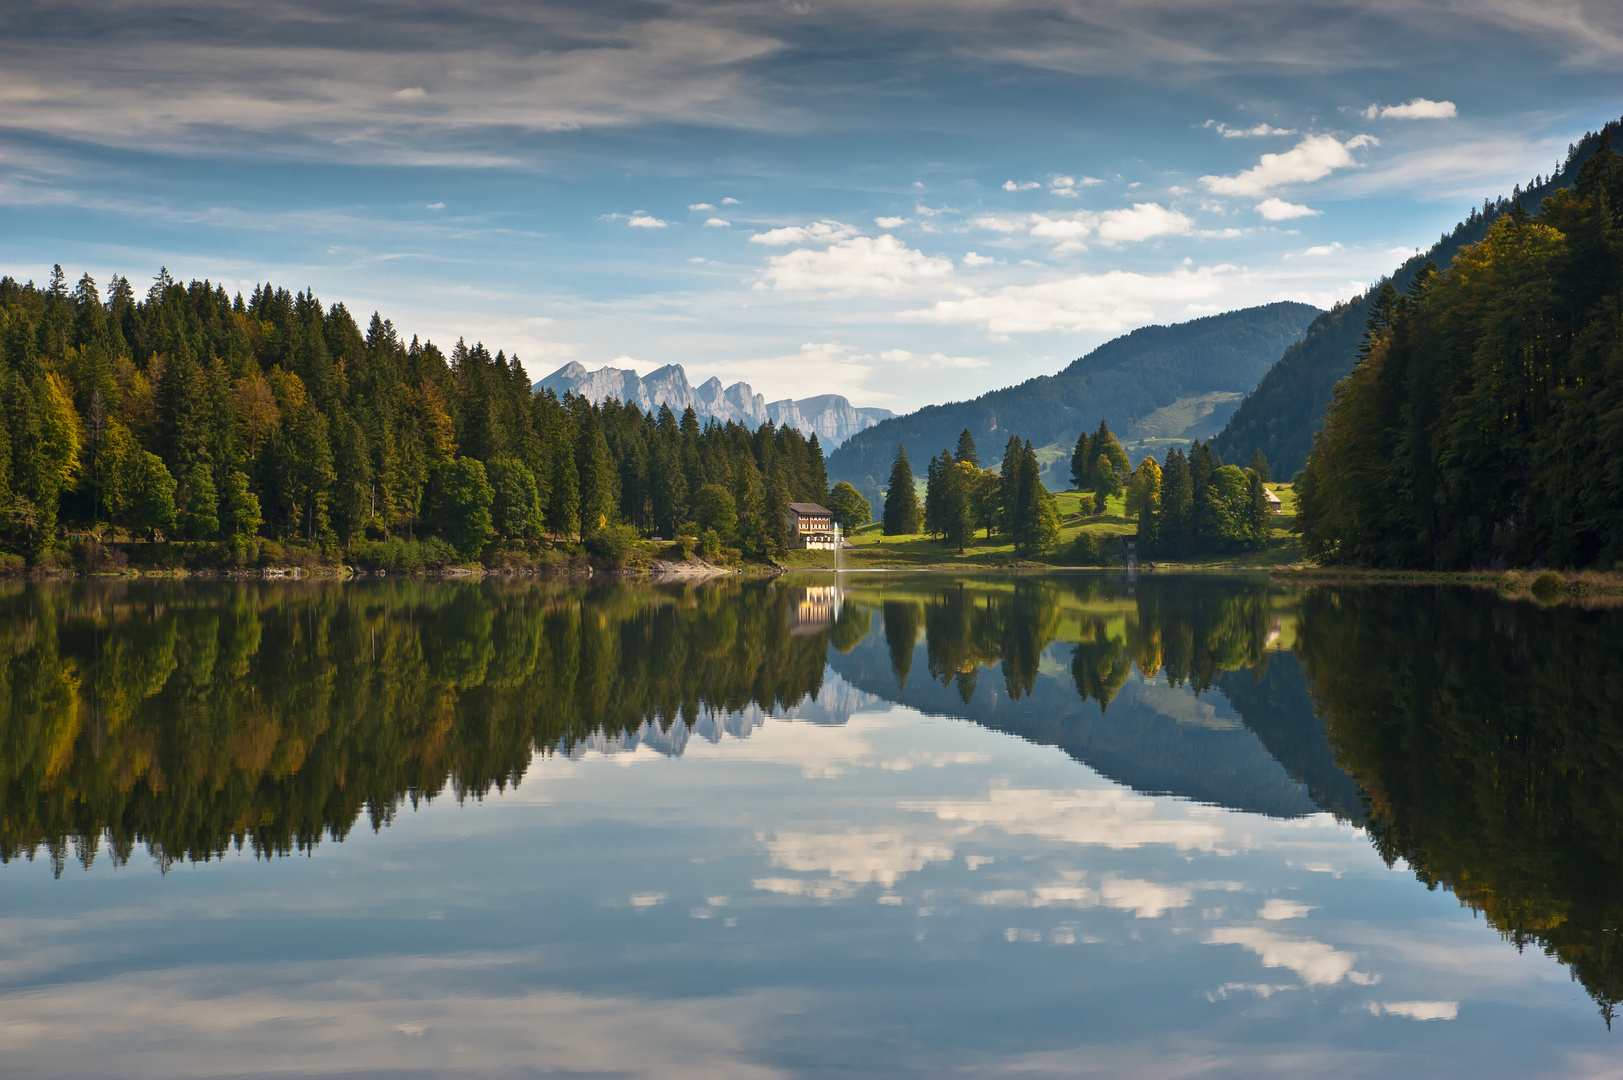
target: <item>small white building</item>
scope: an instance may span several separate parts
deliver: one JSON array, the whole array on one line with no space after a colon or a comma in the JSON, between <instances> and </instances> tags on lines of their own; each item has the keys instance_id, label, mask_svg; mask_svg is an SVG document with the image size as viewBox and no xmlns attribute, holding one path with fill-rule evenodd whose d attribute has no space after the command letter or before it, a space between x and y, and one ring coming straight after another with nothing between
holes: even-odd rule
<instances>
[{"instance_id":1,"label":"small white building","mask_svg":"<svg viewBox=\"0 0 1623 1080\"><path fill-rule=\"evenodd\" d=\"M834 550L840 545L839 532L833 521L831 511L817 503L791 502L786 515L788 531L788 545L789 549Z\"/></svg>"},{"instance_id":2,"label":"small white building","mask_svg":"<svg viewBox=\"0 0 1623 1080\"><path fill-rule=\"evenodd\" d=\"M1270 513L1277 514L1282 513L1282 501L1274 491L1269 489L1265 488L1265 495Z\"/></svg>"}]
</instances>

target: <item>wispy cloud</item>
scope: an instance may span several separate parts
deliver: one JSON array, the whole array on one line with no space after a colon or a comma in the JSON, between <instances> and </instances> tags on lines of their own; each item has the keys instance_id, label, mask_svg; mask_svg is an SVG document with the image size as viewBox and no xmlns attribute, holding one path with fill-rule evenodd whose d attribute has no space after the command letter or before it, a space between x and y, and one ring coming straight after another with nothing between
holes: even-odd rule
<instances>
[{"instance_id":1,"label":"wispy cloud","mask_svg":"<svg viewBox=\"0 0 1623 1080\"><path fill-rule=\"evenodd\" d=\"M802 243L830 243L857 235L859 231L856 227L833 220L822 220L803 226L785 226L752 235L749 242L771 246L783 246Z\"/></svg>"},{"instance_id":2,"label":"wispy cloud","mask_svg":"<svg viewBox=\"0 0 1623 1080\"><path fill-rule=\"evenodd\" d=\"M1297 129L1276 127L1266 123L1262 123L1249 127L1233 127L1215 120L1209 120L1202 126L1215 130L1225 138L1259 137L1270 136L1285 136L1298 134Z\"/></svg>"},{"instance_id":3,"label":"wispy cloud","mask_svg":"<svg viewBox=\"0 0 1623 1080\"><path fill-rule=\"evenodd\" d=\"M1313 135L1305 138L1289 151L1261 155L1258 165L1235 176L1206 175L1201 178L1201 183L1216 195L1260 196L1277 187L1320 180L1336 169L1352 167L1358 164L1351 151L1372 145L1378 145L1378 140L1368 135L1359 135L1343 142L1330 135Z\"/></svg>"}]
</instances>

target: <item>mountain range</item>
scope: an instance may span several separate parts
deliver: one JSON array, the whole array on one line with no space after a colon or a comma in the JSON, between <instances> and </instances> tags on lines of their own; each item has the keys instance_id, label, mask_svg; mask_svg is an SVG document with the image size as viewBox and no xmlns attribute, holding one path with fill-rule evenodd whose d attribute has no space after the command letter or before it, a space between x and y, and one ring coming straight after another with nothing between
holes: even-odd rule
<instances>
[{"instance_id":1,"label":"mountain range","mask_svg":"<svg viewBox=\"0 0 1623 1080\"><path fill-rule=\"evenodd\" d=\"M871 500L878 499L899 442L908 447L915 473L922 475L928 457L954 445L960 432L967 427L980 445L983 465L996 462L1010 433L1033 442L1050 488L1069 488L1069 456L1078 434L1105 420L1127 448L1134 461L1165 446L1214 435L1247 393L1321 312L1305 303L1278 302L1172 325L1144 327L1103 344L1053 376L1041 376L970 400L933 406L886 421L855 435L828 458L829 479L849 481Z\"/></svg>"},{"instance_id":2,"label":"mountain range","mask_svg":"<svg viewBox=\"0 0 1623 1080\"><path fill-rule=\"evenodd\" d=\"M696 387L691 385L681 365L666 365L640 377L632 370L607 366L591 372L578 362L570 362L535 384L535 390L550 389L560 396L568 391L597 403L612 399L635 404L648 413L666 404L679 416L690 405L702 420L735 421L753 429L764 423L787 424L807 435L815 433L826 450L833 449L857 433L894 416L890 409L854 407L844 396L831 394L769 402L743 381L725 387L714 377Z\"/></svg>"}]
</instances>

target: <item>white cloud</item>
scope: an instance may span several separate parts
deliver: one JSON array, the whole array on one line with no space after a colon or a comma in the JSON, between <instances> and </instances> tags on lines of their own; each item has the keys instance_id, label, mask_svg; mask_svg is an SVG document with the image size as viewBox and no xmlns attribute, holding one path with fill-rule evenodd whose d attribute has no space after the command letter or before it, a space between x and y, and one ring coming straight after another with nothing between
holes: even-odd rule
<instances>
[{"instance_id":1,"label":"white cloud","mask_svg":"<svg viewBox=\"0 0 1623 1080\"><path fill-rule=\"evenodd\" d=\"M1357 164L1350 151L1378 143L1372 136L1364 135L1356 136L1344 143L1329 135L1313 135L1305 138L1288 152L1262 155L1257 166L1234 176L1207 175L1201 178L1202 184L1215 194L1238 196L1260 196L1272 189L1283 185L1316 181L1328 175L1337 168L1353 167Z\"/></svg>"},{"instance_id":2,"label":"white cloud","mask_svg":"<svg viewBox=\"0 0 1623 1080\"><path fill-rule=\"evenodd\" d=\"M750 242L771 246L784 246L800 243L829 243L857 235L859 231L853 226L830 220L822 220L806 226L785 226L750 236Z\"/></svg>"},{"instance_id":3,"label":"white cloud","mask_svg":"<svg viewBox=\"0 0 1623 1080\"><path fill-rule=\"evenodd\" d=\"M1262 123L1249 128L1235 128L1214 120L1208 120L1203 127L1214 129L1225 138L1277 136L1294 135L1298 133L1296 129L1275 127L1266 123Z\"/></svg>"},{"instance_id":4,"label":"white cloud","mask_svg":"<svg viewBox=\"0 0 1623 1080\"><path fill-rule=\"evenodd\" d=\"M1026 191L1039 189L1043 186L1040 182L1034 181L1017 182L1012 180L1006 180L1002 186L1003 190L1010 192Z\"/></svg>"},{"instance_id":5,"label":"white cloud","mask_svg":"<svg viewBox=\"0 0 1623 1080\"><path fill-rule=\"evenodd\" d=\"M1274 921L1305 917L1313 908L1312 906L1280 898L1270 898L1258 912L1258 917L1267 920Z\"/></svg>"},{"instance_id":6,"label":"white cloud","mask_svg":"<svg viewBox=\"0 0 1623 1080\"><path fill-rule=\"evenodd\" d=\"M1457 1019L1458 1001L1408 1001L1404 1002L1369 1003L1368 1009L1374 1015L1397 1015L1420 1021Z\"/></svg>"},{"instance_id":7,"label":"white cloud","mask_svg":"<svg viewBox=\"0 0 1623 1080\"><path fill-rule=\"evenodd\" d=\"M963 256L962 261L963 265L970 267L975 267L992 264L996 261L994 258L980 255L974 251L969 251Z\"/></svg>"},{"instance_id":8,"label":"white cloud","mask_svg":"<svg viewBox=\"0 0 1623 1080\"><path fill-rule=\"evenodd\" d=\"M993 231L1009 233L1025 230L1034 238L1056 242L1059 253L1086 249L1083 239L1095 235L1106 244L1137 242L1165 235L1185 235L1192 232L1194 221L1177 211L1168 209L1156 203L1138 203L1131 207L1100 212L1080 211L1064 215L1034 213L1018 217L985 215L973 220L972 225Z\"/></svg>"},{"instance_id":9,"label":"white cloud","mask_svg":"<svg viewBox=\"0 0 1623 1080\"><path fill-rule=\"evenodd\" d=\"M688 209L691 211L708 211L714 209L714 205L706 202L701 202L693 204L689 204Z\"/></svg>"},{"instance_id":10,"label":"white cloud","mask_svg":"<svg viewBox=\"0 0 1623 1080\"><path fill-rule=\"evenodd\" d=\"M1238 945L1258 955L1266 968L1286 968L1294 972L1305 982L1313 986L1335 985L1345 979L1360 983L1369 981L1367 977L1353 978L1360 974L1352 970L1357 954L1340 951L1327 944L1309 939L1292 939L1265 929L1244 927L1224 927L1208 932L1205 943Z\"/></svg>"},{"instance_id":11,"label":"white cloud","mask_svg":"<svg viewBox=\"0 0 1623 1080\"><path fill-rule=\"evenodd\" d=\"M1323 212L1304 205L1291 203L1276 197L1271 197L1257 204L1255 210L1268 221L1280 221L1309 216L1318 216Z\"/></svg>"},{"instance_id":12,"label":"white cloud","mask_svg":"<svg viewBox=\"0 0 1623 1080\"><path fill-rule=\"evenodd\" d=\"M1457 117L1457 109L1455 103L1448 101L1435 101L1418 97L1405 104L1381 107L1377 115L1383 119L1443 119ZM1375 105L1372 105L1365 115L1374 115Z\"/></svg>"},{"instance_id":13,"label":"white cloud","mask_svg":"<svg viewBox=\"0 0 1623 1080\"><path fill-rule=\"evenodd\" d=\"M1331 244L1325 245L1318 245L1310 247L1304 250L1303 254L1307 256L1319 257L1331 255L1338 251L1343 250L1343 245L1338 242L1332 242Z\"/></svg>"},{"instance_id":14,"label":"white cloud","mask_svg":"<svg viewBox=\"0 0 1623 1080\"><path fill-rule=\"evenodd\" d=\"M847 295L859 294L892 295L908 291L919 283L944 278L952 274L952 263L944 258L927 256L886 233L877 238L858 236L843 240L822 251L802 248L770 259L761 281L776 290L824 291Z\"/></svg>"},{"instance_id":15,"label":"white cloud","mask_svg":"<svg viewBox=\"0 0 1623 1080\"><path fill-rule=\"evenodd\" d=\"M910 219L898 216L881 216L874 219L875 223L882 229L896 229L907 223Z\"/></svg>"},{"instance_id":16,"label":"white cloud","mask_svg":"<svg viewBox=\"0 0 1623 1080\"><path fill-rule=\"evenodd\" d=\"M979 323L994 334L1052 331L1116 331L1149 322L1167 305L1197 302L1218 294L1224 288L1220 275L1234 269L1227 266L1179 269L1167 274L1147 275L1117 270L1095 275L1082 275L1035 285L1008 286L992 294L942 301L929 308L903 312L901 317L941 323Z\"/></svg>"},{"instance_id":17,"label":"white cloud","mask_svg":"<svg viewBox=\"0 0 1623 1080\"><path fill-rule=\"evenodd\" d=\"M725 228L730 227L731 221L717 217L709 217L704 223L704 227L719 228Z\"/></svg>"},{"instance_id":18,"label":"white cloud","mask_svg":"<svg viewBox=\"0 0 1623 1080\"><path fill-rule=\"evenodd\" d=\"M739 205L741 201L733 197L725 197L722 201L722 205Z\"/></svg>"},{"instance_id":19,"label":"white cloud","mask_svg":"<svg viewBox=\"0 0 1623 1080\"><path fill-rule=\"evenodd\" d=\"M1136 203L1131 208L1106 211L1099 215L1098 235L1101 240L1110 243L1137 242L1160 236L1186 234L1193 226L1191 219L1176 211L1166 209L1155 203Z\"/></svg>"},{"instance_id":20,"label":"white cloud","mask_svg":"<svg viewBox=\"0 0 1623 1080\"><path fill-rule=\"evenodd\" d=\"M422 86L405 88L394 92L391 96L396 99L403 100L418 100L425 99L428 95Z\"/></svg>"},{"instance_id":21,"label":"white cloud","mask_svg":"<svg viewBox=\"0 0 1623 1080\"><path fill-rule=\"evenodd\" d=\"M426 208L432 210L444 209L446 205L443 201L427 204Z\"/></svg>"},{"instance_id":22,"label":"white cloud","mask_svg":"<svg viewBox=\"0 0 1623 1080\"><path fill-rule=\"evenodd\" d=\"M640 210L633 212L628 221L628 225L632 227L649 228L667 228L669 223L652 216Z\"/></svg>"}]
</instances>

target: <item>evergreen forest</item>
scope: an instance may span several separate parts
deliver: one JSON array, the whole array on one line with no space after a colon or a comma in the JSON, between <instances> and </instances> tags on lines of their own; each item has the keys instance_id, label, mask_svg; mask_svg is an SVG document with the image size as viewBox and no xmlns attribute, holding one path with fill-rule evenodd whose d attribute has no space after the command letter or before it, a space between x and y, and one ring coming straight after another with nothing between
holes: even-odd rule
<instances>
[{"instance_id":1,"label":"evergreen forest","mask_svg":"<svg viewBox=\"0 0 1623 1080\"><path fill-rule=\"evenodd\" d=\"M1547 195L1536 215L1515 204L1495 219L1482 242L1461 250L1444 271L1428 263L1401 292L1387 282L1373 299L1357 366L1338 386L1297 487L1299 528L1306 553L1324 561L1389 567L1451 570L1528 565L1615 568L1623 559L1623 405L1623 157L1604 147L1581 166L1573 186Z\"/></svg>"},{"instance_id":2,"label":"evergreen forest","mask_svg":"<svg viewBox=\"0 0 1623 1080\"><path fill-rule=\"evenodd\" d=\"M1291 345L1239 406L1212 442L1215 452L1236 461L1260 448L1273 466L1277 479L1289 479L1304 466L1315 433L1321 428L1337 382L1351 372L1359 359L1362 336L1383 285L1379 285L1321 314L1308 327L1301 340ZM1483 240L1497 220L1516 209L1535 215L1547 197L1573 187L1585 162L1623 134L1623 121L1613 121L1569 146L1565 160L1548 176L1536 176L1496 199L1487 199L1426 252L1415 254L1394 271L1388 282L1403 293L1428 264L1447 268L1458 252Z\"/></svg>"},{"instance_id":3,"label":"evergreen forest","mask_svg":"<svg viewBox=\"0 0 1623 1080\"><path fill-rule=\"evenodd\" d=\"M786 503L828 497L822 447L790 427L700 423L695 416L534 391L518 357L459 340L449 353L414 337L405 342L390 321L374 313L364 332L344 306L266 284L245 297L201 280L182 285L163 271L143 294L116 275L104 293L87 274L71 285L59 266L45 286L0 278L0 550L33 563L63 561L69 534L125 541L184 541L193 555L226 567L285 557L295 548L389 570L498 555L539 556L584 542L591 551L613 557L636 535L688 536L709 552L771 557L784 551Z\"/></svg>"}]
</instances>

